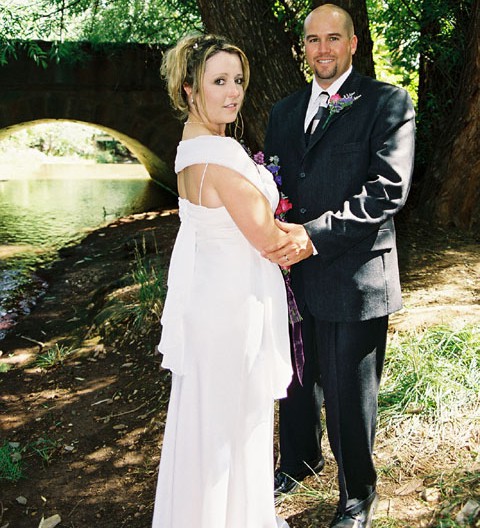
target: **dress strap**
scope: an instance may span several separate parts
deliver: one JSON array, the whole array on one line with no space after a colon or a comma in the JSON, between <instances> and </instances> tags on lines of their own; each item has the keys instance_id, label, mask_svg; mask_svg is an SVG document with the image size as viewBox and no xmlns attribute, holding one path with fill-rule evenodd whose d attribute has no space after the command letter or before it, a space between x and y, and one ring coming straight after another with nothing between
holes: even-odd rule
<instances>
[{"instance_id":1,"label":"dress strap","mask_svg":"<svg viewBox=\"0 0 480 528\"><path fill-rule=\"evenodd\" d=\"M206 163L201 179L199 191L199 197L198 199L200 207L202 205L201 201L201 198L203 186L205 176L208 165L208 163Z\"/></svg>"}]
</instances>

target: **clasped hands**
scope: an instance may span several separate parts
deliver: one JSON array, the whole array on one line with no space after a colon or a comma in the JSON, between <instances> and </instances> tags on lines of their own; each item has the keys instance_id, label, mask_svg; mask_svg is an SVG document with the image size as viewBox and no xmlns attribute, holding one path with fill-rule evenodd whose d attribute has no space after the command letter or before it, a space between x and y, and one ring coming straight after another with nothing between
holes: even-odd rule
<instances>
[{"instance_id":1,"label":"clasped hands","mask_svg":"<svg viewBox=\"0 0 480 528\"><path fill-rule=\"evenodd\" d=\"M286 235L277 243L263 249L261 255L272 262L284 267L289 266L309 257L313 254L313 246L308 234L303 225L284 222L277 219L276 224Z\"/></svg>"}]
</instances>

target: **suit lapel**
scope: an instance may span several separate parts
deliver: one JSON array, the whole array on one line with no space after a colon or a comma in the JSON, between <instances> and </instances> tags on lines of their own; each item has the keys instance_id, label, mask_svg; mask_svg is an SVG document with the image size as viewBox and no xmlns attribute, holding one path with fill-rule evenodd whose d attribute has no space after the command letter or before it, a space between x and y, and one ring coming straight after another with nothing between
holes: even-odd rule
<instances>
[{"instance_id":1,"label":"suit lapel","mask_svg":"<svg viewBox=\"0 0 480 528\"><path fill-rule=\"evenodd\" d=\"M303 154L306 148L305 142L304 127L305 117L311 93L311 83L307 88L300 93L296 102L292 107L285 122L285 127L291 132L292 144Z\"/></svg>"},{"instance_id":2,"label":"suit lapel","mask_svg":"<svg viewBox=\"0 0 480 528\"><path fill-rule=\"evenodd\" d=\"M319 125L309 142L307 150L309 150L316 145L336 120L341 118L351 110L351 106L349 106L337 113L332 114L326 126ZM360 85L361 77L353 68L351 73L347 78L341 87L338 92L342 97L352 93L356 95L361 95L358 90Z\"/></svg>"}]
</instances>

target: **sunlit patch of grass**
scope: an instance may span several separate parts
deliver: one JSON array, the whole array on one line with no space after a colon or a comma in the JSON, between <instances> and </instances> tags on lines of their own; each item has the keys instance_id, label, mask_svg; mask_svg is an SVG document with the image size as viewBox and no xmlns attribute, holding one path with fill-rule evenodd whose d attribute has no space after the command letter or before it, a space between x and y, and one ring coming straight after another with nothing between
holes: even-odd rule
<instances>
[{"instance_id":1,"label":"sunlit patch of grass","mask_svg":"<svg viewBox=\"0 0 480 528\"><path fill-rule=\"evenodd\" d=\"M62 345L55 344L55 345L46 351L46 352L39 355L37 357L33 362L34 366L46 369L50 368L62 363L74 350L70 347L66 347Z\"/></svg>"},{"instance_id":2,"label":"sunlit patch of grass","mask_svg":"<svg viewBox=\"0 0 480 528\"><path fill-rule=\"evenodd\" d=\"M439 490L441 499L435 509L435 519L428 525L443 528L459 528L455 517L469 499L474 498L480 483L478 470L465 471L466 467L478 467L478 426L480 419L480 327L471 325L455 330L444 326L428 328L422 331L403 333L395 335L388 350L379 402L379 429L377 438L378 472L382 481L406 482L410 479L420 479L424 487ZM410 526L399 521L395 524L379 516L374 525L383 528Z\"/></svg>"},{"instance_id":3,"label":"sunlit patch of grass","mask_svg":"<svg viewBox=\"0 0 480 528\"><path fill-rule=\"evenodd\" d=\"M6 373L10 370L11 366L10 364L6 363L0 363L0 373Z\"/></svg>"},{"instance_id":4,"label":"sunlit patch of grass","mask_svg":"<svg viewBox=\"0 0 480 528\"><path fill-rule=\"evenodd\" d=\"M444 327L436 327L428 329L421 333L414 332L396 335L390 345L386 360L382 386L379 398L379 410L380 424L386 426L402 421L409 416L417 414L432 422L442 423L451 418L468 414L478 415L480 400L480 328L470 326L457 331Z\"/></svg>"},{"instance_id":5,"label":"sunlit patch of grass","mask_svg":"<svg viewBox=\"0 0 480 528\"><path fill-rule=\"evenodd\" d=\"M23 470L22 457L18 444L5 442L0 448L0 480L6 480L15 482L23 477Z\"/></svg>"}]
</instances>

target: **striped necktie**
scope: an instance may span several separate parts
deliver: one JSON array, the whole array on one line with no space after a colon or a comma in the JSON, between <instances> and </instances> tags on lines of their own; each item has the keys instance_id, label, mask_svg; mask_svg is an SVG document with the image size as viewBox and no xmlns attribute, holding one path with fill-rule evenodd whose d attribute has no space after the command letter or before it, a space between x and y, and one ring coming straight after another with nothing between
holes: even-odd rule
<instances>
[{"instance_id":1,"label":"striped necktie","mask_svg":"<svg viewBox=\"0 0 480 528\"><path fill-rule=\"evenodd\" d=\"M320 100L319 105L317 112L310 122L306 132L307 145L311 135L315 132L315 131L319 123L327 114L327 108L328 104L329 96L328 92L324 91L318 96Z\"/></svg>"}]
</instances>

